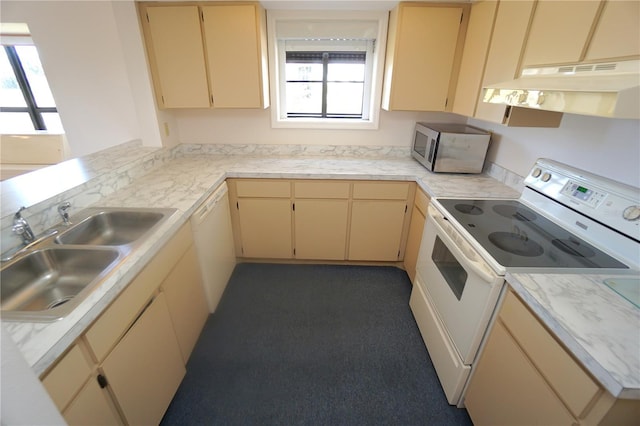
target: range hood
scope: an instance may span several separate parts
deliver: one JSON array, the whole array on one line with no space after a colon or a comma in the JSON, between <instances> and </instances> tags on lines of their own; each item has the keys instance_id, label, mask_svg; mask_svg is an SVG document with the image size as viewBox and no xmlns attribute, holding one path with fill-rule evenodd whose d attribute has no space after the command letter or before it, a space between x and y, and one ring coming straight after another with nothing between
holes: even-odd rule
<instances>
[{"instance_id":1,"label":"range hood","mask_svg":"<svg viewBox=\"0 0 640 426\"><path fill-rule=\"evenodd\" d=\"M483 87L483 102L493 103L544 110L615 118L640 119L640 60L591 64L579 64L553 67L535 68L525 68L519 78L511 81Z\"/></svg>"}]
</instances>

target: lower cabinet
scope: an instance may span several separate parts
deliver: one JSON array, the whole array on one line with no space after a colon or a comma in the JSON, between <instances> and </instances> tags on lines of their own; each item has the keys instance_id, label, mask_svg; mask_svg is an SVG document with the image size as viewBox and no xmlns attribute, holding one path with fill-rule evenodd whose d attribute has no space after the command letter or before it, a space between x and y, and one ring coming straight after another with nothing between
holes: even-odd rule
<instances>
[{"instance_id":1,"label":"lower cabinet","mask_svg":"<svg viewBox=\"0 0 640 426\"><path fill-rule=\"evenodd\" d=\"M408 216L413 206L415 182L356 181L257 179L228 179L232 220L236 247L236 254L240 257L274 259L289 259L351 261L387 261L396 262L402 260L409 226Z\"/></svg>"},{"instance_id":2,"label":"lower cabinet","mask_svg":"<svg viewBox=\"0 0 640 426\"><path fill-rule=\"evenodd\" d=\"M427 211L430 198L423 190L419 189L416 191L413 209L411 216L411 220L407 238L404 259L404 267L412 283L414 284L416 272L417 260L425 224Z\"/></svg>"},{"instance_id":3,"label":"lower cabinet","mask_svg":"<svg viewBox=\"0 0 640 426\"><path fill-rule=\"evenodd\" d=\"M500 309L498 318L493 327L470 381L464 403L475 425L565 425L582 424L615 425L635 425L640 413L640 400L618 400L600 386L546 329L537 318L513 292L509 291Z\"/></svg>"},{"instance_id":4,"label":"lower cabinet","mask_svg":"<svg viewBox=\"0 0 640 426\"><path fill-rule=\"evenodd\" d=\"M75 343L42 378L42 382L69 425L159 424L185 373L185 364L208 315L208 310L189 223L186 223L156 255Z\"/></svg>"},{"instance_id":5,"label":"lower cabinet","mask_svg":"<svg viewBox=\"0 0 640 426\"><path fill-rule=\"evenodd\" d=\"M102 366L102 370L119 405L127 424L133 425L158 424L162 418L186 371L166 303L164 294L160 293L147 308L136 322L105 360Z\"/></svg>"}]
</instances>

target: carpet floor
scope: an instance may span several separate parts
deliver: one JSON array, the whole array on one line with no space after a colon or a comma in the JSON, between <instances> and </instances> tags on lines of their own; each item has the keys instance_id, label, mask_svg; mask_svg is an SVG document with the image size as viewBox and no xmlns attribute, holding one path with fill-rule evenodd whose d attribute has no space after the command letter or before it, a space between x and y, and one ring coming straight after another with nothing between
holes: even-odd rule
<instances>
[{"instance_id":1,"label":"carpet floor","mask_svg":"<svg viewBox=\"0 0 640 426\"><path fill-rule=\"evenodd\" d=\"M187 373L162 421L164 425L471 425L467 411L448 405L408 304L412 286L405 272L393 267L327 265L287 265L242 263L236 266L216 313L209 317L187 365Z\"/></svg>"}]
</instances>

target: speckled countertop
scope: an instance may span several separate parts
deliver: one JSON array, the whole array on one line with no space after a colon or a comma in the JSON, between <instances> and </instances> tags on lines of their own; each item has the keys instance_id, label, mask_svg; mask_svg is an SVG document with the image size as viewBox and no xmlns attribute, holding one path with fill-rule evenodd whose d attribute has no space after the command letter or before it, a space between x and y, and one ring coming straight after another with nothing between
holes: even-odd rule
<instances>
[{"instance_id":1,"label":"speckled countertop","mask_svg":"<svg viewBox=\"0 0 640 426\"><path fill-rule=\"evenodd\" d=\"M172 207L178 210L96 290L67 317L54 323L3 322L28 362L37 374L44 372L82 333L184 223L201 203L228 177L310 179L413 180L432 197L489 198L518 198L519 192L488 175L433 174L407 156L371 158L342 157L335 155L305 157L297 155L254 155L247 153L230 155L182 149L179 154L163 157L156 153L142 161L140 167L148 169L144 172L128 170L92 185L86 184L72 194L75 207L101 206L124 207ZM640 398L640 380L629 380L634 377L638 379L640 368L637 361L626 365L607 363L612 346L608 343L591 345L574 350L573 342L583 340L578 329L578 338L561 327L556 332L561 340L569 339L567 346L594 376L614 395L629 398ZM550 276L517 274L510 277L511 285L524 292L523 299L533 304L535 291ZM635 349L624 342L638 337L638 328L633 332L608 322L601 322L601 326L615 328L607 336L619 336L628 355ZM543 319L562 324L563 309L553 310L548 304L538 303L539 310L532 308ZM565 275L553 285L570 288L591 281L591 277ZM597 315L617 317L617 305L597 305ZM580 300L587 305L594 306L589 292L584 292ZM548 289L540 292L543 301L558 292ZM55 220L55 208L47 207L46 212L53 211L51 220ZM638 321L638 312L631 311L631 317ZM53 201L57 202L68 197L58 197ZM49 222L42 219L43 228ZM588 355L580 358L580 351ZM628 371L617 371L620 366Z\"/></svg>"},{"instance_id":2,"label":"speckled countertop","mask_svg":"<svg viewBox=\"0 0 640 426\"><path fill-rule=\"evenodd\" d=\"M597 380L614 396L627 399L640 399L640 309L605 285L604 280L611 277L634 278L633 275L618 276L614 275L536 274L508 273L506 279L510 286L527 304L538 317Z\"/></svg>"}]
</instances>

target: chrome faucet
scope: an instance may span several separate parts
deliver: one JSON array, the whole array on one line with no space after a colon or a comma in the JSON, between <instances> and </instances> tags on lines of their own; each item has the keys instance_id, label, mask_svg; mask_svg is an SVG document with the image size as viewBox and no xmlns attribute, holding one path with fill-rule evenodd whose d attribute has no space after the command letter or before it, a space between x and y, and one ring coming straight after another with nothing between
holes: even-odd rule
<instances>
[{"instance_id":1,"label":"chrome faucet","mask_svg":"<svg viewBox=\"0 0 640 426\"><path fill-rule=\"evenodd\" d=\"M69 215L68 211L71 207L71 203L69 202L64 202L58 206L58 212L61 216L63 220L64 225L70 225L71 223L69 220Z\"/></svg>"},{"instance_id":2,"label":"chrome faucet","mask_svg":"<svg viewBox=\"0 0 640 426\"><path fill-rule=\"evenodd\" d=\"M24 244L28 244L32 243L35 239L33 232L29 224L26 219L22 217L21 212L26 208L23 206L15 213L13 223L12 231L17 234L20 235Z\"/></svg>"}]
</instances>

